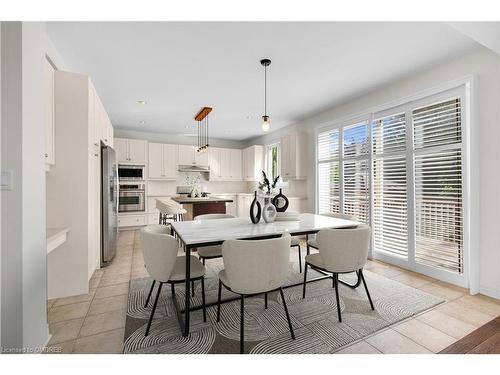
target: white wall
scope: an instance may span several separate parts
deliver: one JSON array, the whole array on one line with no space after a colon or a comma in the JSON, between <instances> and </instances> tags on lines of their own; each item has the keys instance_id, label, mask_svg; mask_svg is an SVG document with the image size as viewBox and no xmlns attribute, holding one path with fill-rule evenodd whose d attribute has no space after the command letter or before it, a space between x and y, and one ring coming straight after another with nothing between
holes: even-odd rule
<instances>
[{"instance_id":1,"label":"white wall","mask_svg":"<svg viewBox=\"0 0 500 375\"><path fill-rule=\"evenodd\" d=\"M13 170L13 190L2 192L1 216L10 220L2 220L2 252L1 256L2 296L2 331L1 342L3 347L40 347L46 344L48 337L48 330L46 310L46 250L45 227L45 110L43 98L44 91L43 64L45 52L45 23L2 22L1 42L2 55L2 140L2 170Z\"/></svg>"},{"instance_id":2,"label":"white wall","mask_svg":"<svg viewBox=\"0 0 500 375\"><path fill-rule=\"evenodd\" d=\"M309 170L314 171L314 134L316 128L365 111L370 109L426 90L438 85L474 74L478 79L477 91L478 95L477 100L478 122L471 125L479 128L479 210L480 214L479 233L480 243L475 245L479 247L480 293L500 298L500 235L499 220L500 202L498 193L500 189L500 153L499 72L500 65L498 55L482 47L475 51L408 77L371 92L361 93L357 98L285 128L250 141L251 144L264 144L292 130L299 129L309 133ZM309 208L314 209L315 184L314 172L308 179Z\"/></svg>"}]
</instances>

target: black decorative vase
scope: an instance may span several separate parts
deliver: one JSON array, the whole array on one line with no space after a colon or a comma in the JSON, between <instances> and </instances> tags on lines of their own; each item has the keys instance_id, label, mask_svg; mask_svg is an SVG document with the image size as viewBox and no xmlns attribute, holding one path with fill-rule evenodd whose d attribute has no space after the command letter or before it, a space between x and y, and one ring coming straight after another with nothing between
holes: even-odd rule
<instances>
[{"instance_id":1,"label":"black decorative vase","mask_svg":"<svg viewBox=\"0 0 500 375\"><path fill-rule=\"evenodd\" d=\"M287 197L282 193L282 189L280 188L279 194L275 196L272 200L272 204L276 207L277 212L285 212L287 209L289 205L289 201ZM282 206L278 205L280 204L280 200L282 200L284 201L284 205Z\"/></svg>"},{"instance_id":2,"label":"black decorative vase","mask_svg":"<svg viewBox=\"0 0 500 375\"><path fill-rule=\"evenodd\" d=\"M258 202L257 197L257 191L255 191L255 194L254 199L251 204L250 207L250 217L253 224L257 224L260 221L261 217L262 210L260 202ZM256 216L254 213L255 209L256 206L257 208L257 212Z\"/></svg>"}]
</instances>

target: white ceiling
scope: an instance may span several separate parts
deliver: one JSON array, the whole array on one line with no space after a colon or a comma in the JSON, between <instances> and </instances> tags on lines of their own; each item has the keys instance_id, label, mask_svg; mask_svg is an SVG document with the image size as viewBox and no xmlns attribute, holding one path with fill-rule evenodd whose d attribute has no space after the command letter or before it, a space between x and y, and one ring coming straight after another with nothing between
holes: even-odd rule
<instances>
[{"instance_id":1,"label":"white ceiling","mask_svg":"<svg viewBox=\"0 0 500 375\"><path fill-rule=\"evenodd\" d=\"M210 116L210 130L213 137L241 140L262 134L259 121L263 111L263 69L258 61L266 56L273 60L268 70L268 109L273 130L290 124L347 99L471 49L478 45L446 23L368 23L342 22L320 23L272 23L250 22L231 23L113 22L77 22L59 23L49 22L48 27L49 36L66 63L72 70L88 74L94 83L114 126L122 129L183 134L195 132L193 117L202 106L212 106L214 110ZM146 105L137 104L138 99L147 101Z\"/></svg>"}]
</instances>

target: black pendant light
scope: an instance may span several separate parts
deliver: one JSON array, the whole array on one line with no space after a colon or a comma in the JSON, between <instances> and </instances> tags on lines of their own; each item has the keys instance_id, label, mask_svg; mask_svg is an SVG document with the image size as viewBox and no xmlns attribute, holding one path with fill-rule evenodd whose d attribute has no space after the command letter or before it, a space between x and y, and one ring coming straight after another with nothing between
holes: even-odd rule
<instances>
[{"instance_id":1,"label":"black pendant light","mask_svg":"<svg viewBox=\"0 0 500 375\"><path fill-rule=\"evenodd\" d=\"M264 93L265 103L264 102L265 106L264 114L262 117L262 122L261 126L263 131L266 132L270 130L270 120L268 115L267 114L267 67L271 64L271 60L269 59L262 59L260 62L263 67L264 65L265 85Z\"/></svg>"}]
</instances>

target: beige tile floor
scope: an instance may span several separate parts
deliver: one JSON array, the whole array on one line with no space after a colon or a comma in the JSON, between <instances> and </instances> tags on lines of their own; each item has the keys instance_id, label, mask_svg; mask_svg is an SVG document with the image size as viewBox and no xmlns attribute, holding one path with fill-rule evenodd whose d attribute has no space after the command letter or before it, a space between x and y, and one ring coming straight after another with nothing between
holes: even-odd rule
<instances>
[{"instance_id":1,"label":"beige tile floor","mask_svg":"<svg viewBox=\"0 0 500 375\"><path fill-rule=\"evenodd\" d=\"M137 231L122 231L119 236L118 251L116 257L110 266L96 271L90 281L88 294L48 301L48 311L49 329L52 336L48 346L59 347L62 353L121 353L123 343L129 279L146 276L141 248ZM464 289L378 261L369 261L365 269L446 299L446 303L357 342L337 352L342 354L399 353L434 353L438 352L500 314L500 301L484 296L470 296Z\"/></svg>"}]
</instances>

